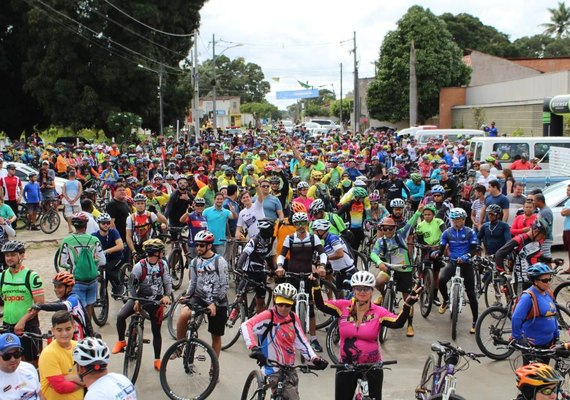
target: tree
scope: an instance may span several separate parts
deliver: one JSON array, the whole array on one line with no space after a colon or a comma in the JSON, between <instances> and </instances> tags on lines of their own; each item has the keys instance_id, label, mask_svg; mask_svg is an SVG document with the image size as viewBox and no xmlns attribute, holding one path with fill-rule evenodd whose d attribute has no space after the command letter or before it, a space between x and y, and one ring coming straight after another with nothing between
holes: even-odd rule
<instances>
[{"instance_id":1,"label":"tree","mask_svg":"<svg viewBox=\"0 0 570 400\"><path fill-rule=\"evenodd\" d=\"M136 132L142 125L142 118L134 113L126 112L111 112L108 117L106 123L110 133L116 136L117 142L121 143L126 142L134 142L136 138Z\"/></svg>"},{"instance_id":2,"label":"tree","mask_svg":"<svg viewBox=\"0 0 570 400\"><path fill-rule=\"evenodd\" d=\"M463 52L467 49L477 50L485 53L503 57L510 44L508 36L491 26L483 24L478 18L466 13L462 13L455 15L448 13L444 13L439 17L445 21L447 29L452 35L454 40Z\"/></svg>"},{"instance_id":3,"label":"tree","mask_svg":"<svg viewBox=\"0 0 570 400\"><path fill-rule=\"evenodd\" d=\"M304 114L309 117L318 117L316 116L322 117L329 116L329 110L327 107L312 103L309 103L305 105Z\"/></svg>"},{"instance_id":4,"label":"tree","mask_svg":"<svg viewBox=\"0 0 570 400\"><path fill-rule=\"evenodd\" d=\"M560 38L564 36L568 36L570 32L570 9L566 7L564 2L558 2L558 8L547 8L551 14L550 19L551 22L539 25L545 28L544 33L546 35L555 36L556 38Z\"/></svg>"},{"instance_id":5,"label":"tree","mask_svg":"<svg viewBox=\"0 0 570 400\"><path fill-rule=\"evenodd\" d=\"M407 118L409 109L408 97L409 93L408 81L409 77L409 52L411 40L414 40L417 55L416 68L418 87L418 120L422 122L438 113L439 105L439 91L442 87L466 85L469 81L470 69L462 61L462 52L447 29L445 23L430 11L418 6L412 6L398 22L397 30L386 33L380 51L380 57L377 63L377 75L368 88L367 103L371 116L376 119L397 122Z\"/></svg>"},{"instance_id":6,"label":"tree","mask_svg":"<svg viewBox=\"0 0 570 400\"><path fill-rule=\"evenodd\" d=\"M258 118L271 118L276 120L279 119L280 115L278 108L274 105L270 103L266 102L255 102L253 103L248 103L240 105L240 112L245 113L254 114Z\"/></svg>"},{"instance_id":7,"label":"tree","mask_svg":"<svg viewBox=\"0 0 570 400\"><path fill-rule=\"evenodd\" d=\"M342 99L342 122L347 123L350 121L351 112L353 111L353 99ZM330 108L330 112L331 116L334 116L340 119L341 100L336 100L331 103Z\"/></svg>"},{"instance_id":8,"label":"tree","mask_svg":"<svg viewBox=\"0 0 570 400\"><path fill-rule=\"evenodd\" d=\"M246 63L242 56L232 60L223 54L216 57L215 65L216 69L215 71L216 79L214 83L213 66L212 60L207 60L199 66L199 82L203 92L211 94L211 88L216 84L216 94L219 96L239 96L243 103L258 102L264 101L266 94L270 92L270 86L269 82L264 80L265 77L260 66L254 63Z\"/></svg>"}]
</instances>

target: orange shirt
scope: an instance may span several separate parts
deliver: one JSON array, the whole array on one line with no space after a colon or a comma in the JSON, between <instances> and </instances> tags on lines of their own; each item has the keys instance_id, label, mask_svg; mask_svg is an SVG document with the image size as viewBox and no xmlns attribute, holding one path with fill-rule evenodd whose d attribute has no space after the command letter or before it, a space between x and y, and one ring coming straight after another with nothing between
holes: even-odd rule
<instances>
[{"instance_id":1,"label":"orange shirt","mask_svg":"<svg viewBox=\"0 0 570 400\"><path fill-rule=\"evenodd\" d=\"M276 246L276 256L280 255L283 244L287 236L294 233L296 231L295 227L286 220L282 222L277 222L275 226L274 237L275 235L277 243ZM289 258L289 252L286 256L287 261Z\"/></svg>"}]
</instances>

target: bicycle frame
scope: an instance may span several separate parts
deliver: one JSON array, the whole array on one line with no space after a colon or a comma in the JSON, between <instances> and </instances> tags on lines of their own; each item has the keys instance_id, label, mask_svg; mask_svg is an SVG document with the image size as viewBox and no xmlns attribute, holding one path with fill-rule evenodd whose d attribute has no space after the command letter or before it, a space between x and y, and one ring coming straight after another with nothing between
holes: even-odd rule
<instances>
[{"instance_id":1,"label":"bicycle frame","mask_svg":"<svg viewBox=\"0 0 570 400\"><path fill-rule=\"evenodd\" d=\"M456 266L456 271L454 275L451 280L451 291L452 297L454 292L453 288L459 285L459 298L457 302L458 306L458 312L461 313L463 306L464 284L464 279L461 275L461 267L458 263ZM450 299L449 309L451 313L456 302L455 299Z\"/></svg>"},{"instance_id":2,"label":"bicycle frame","mask_svg":"<svg viewBox=\"0 0 570 400\"><path fill-rule=\"evenodd\" d=\"M296 297L296 314L300 316L299 312L301 304L305 305L307 311L305 320L300 322L302 323L305 332L309 332L310 319L309 314L309 294L305 292L305 283L304 279L300 279L299 290Z\"/></svg>"}]
</instances>

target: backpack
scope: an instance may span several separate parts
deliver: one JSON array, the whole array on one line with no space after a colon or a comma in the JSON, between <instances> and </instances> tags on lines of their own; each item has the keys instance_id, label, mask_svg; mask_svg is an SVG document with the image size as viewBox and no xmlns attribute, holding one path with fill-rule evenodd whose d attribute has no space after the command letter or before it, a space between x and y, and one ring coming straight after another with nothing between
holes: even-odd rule
<instances>
[{"instance_id":1,"label":"backpack","mask_svg":"<svg viewBox=\"0 0 570 400\"><path fill-rule=\"evenodd\" d=\"M147 268L147 263L145 259L144 259L140 261L142 268L141 275L139 278L139 282L144 282L148 273ZM161 278L164 274L165 269L164 268L164 264L161 259L159 265L159 275Z\"/></svg>"},{"instance_id":2,"label":"backpack","mask_svg":"<svg viewBox=\"0 0 570 400\"><path fill-rule=\"evenodd\" d=\"M334 207L332 199L327 189L326 185L321 183L321 184L317 183L316 186L316 190L317 198L320 198L324 203L326 212L330 212Z\"/></svg>"},{"instance_id":3,"label":"backpack","mask_svg":"<svg viewBox=\"0 0 570 400\"><path fill-rule=\"evenodd\" d=\"M33 297L30 279L32 271L28 270L25 277L24 282L24 284L26 288ZM3 287L5 274L8 270L6 270L1 273L0 274L0 289Z\"/></svg>"},{"instance_id":4,"label":"backpack","mask_svg":"<svg viewBox=\"0 0 570 400\"><path fill-rule=\"evenodd\" d=\"M76 241L81 247L77 255L77 257L74 263L76 268L74 268L73 273L76 280L82 282L90 282L97 278L99 272L91 250L89 247L92 238L90 238L86 245L82 245L77 238L73 236Z\"/></svg>"},{"instance_id":5,"label":"backpack","mask_svg":"<svg viewBox=\"0 0 570 400\"><path fill-rule=\"evenodd\" d=\"M212 260L214 263L215 271L218 276L219 276L219 258L222 257L218 254L217 254L208 260L206 264L209 264ZM198 260L197 262L198 257L197 257L193 259L189 265L189 267L194 268L197 266Z\"/></svg>"},{"instance_id":6,"label":"backpack","mask_svg":"<svg viewBox=\"0 0 570 400\"><path fill-rule=\"evenodd\" d=\"M530 295L532 302L532 306L527 315L525 319L525 320L529 320L534 319L538 317L541 317L539 309L538 302L536 298L536 295L532 290L528 289L523 292L523 293ZM555 302L553 293L549 288L547 292L551 298L553 302Z\"/></svg>"},{"instance_id":7,"label":"backpack","mask_svg":"<svg viewBox=\"0 0 570 400\"><path fill-rule=\"evenodd\" d=\"M260 345L264 343L266 339L270 332L276 324L274 322L274 314L273 309L269 309L270 314L271 312L271 317L270 322L267 326L266 329L259 339L258 344ZM289 315L289 319L279 324L280 325L288 324L290 323L294 323L295 319L293 311L290 311Z\"/></svg>"}]
</instances>

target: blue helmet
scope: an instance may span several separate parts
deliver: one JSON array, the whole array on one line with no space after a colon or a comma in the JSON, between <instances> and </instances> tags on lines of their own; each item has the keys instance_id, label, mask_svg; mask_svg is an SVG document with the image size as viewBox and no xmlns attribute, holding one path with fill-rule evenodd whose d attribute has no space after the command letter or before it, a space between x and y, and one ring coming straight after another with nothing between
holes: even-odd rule
<instances>
[{"instance_id":1,"label":"blue helmet","mask_svg":"<svg viewBox=\"0 0 570 400\"><path fill-rule=\"evenodd\" d=\"M337 163L339 162L338 157L331 157L330 162L333 163Z\"/></svg>"},{"instance_id":2,"label":"blue helmet","mask_svg":"<svg viewBox=\"0 0 570 400\"><path fill-rule=\"evenodd\" d=\"M439 185L434 185L431 190L432 194L437 193L441 194L445 194L445 190L443 186Z\"/></svg>"},{"instance_id":3,"label":"blue helmet","mask_svg":"<svg viewBox=\"0 0 570 400\"><path fill-rule=\"evenodd\" d=\"M546 274L553 274L553 272L548 265L547 265L543 263L536 263L531 266L531 267L527 269L527 276L530 281L537 279L540 276Z\"/></svg>"},{"instance_id":4,"label":"blue helmet","mask_svg":"<svg viewBox=\"0 0 570 400\"><path fill-rule=\"evenodd\" d=\"M467 217L467 215L465 211L461 208L452 208L450 212L449 218L452 220L461 219L466 219Z\"/></svg>"}]
</instances>

